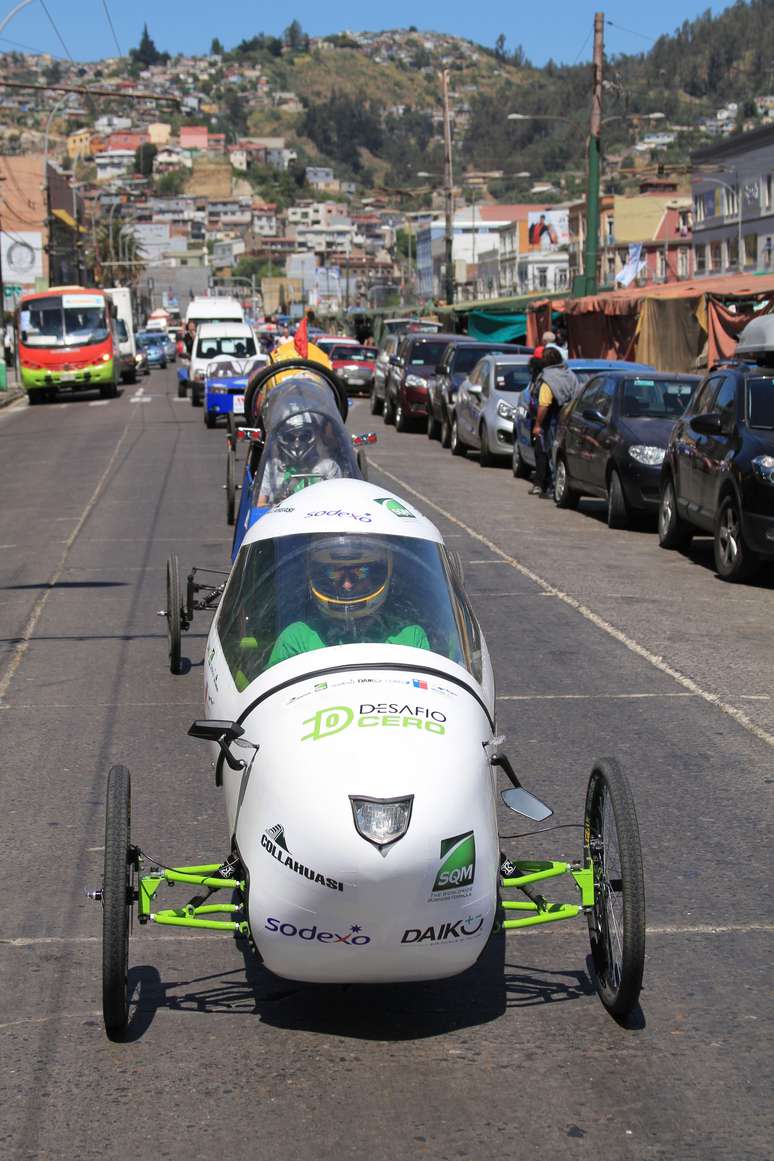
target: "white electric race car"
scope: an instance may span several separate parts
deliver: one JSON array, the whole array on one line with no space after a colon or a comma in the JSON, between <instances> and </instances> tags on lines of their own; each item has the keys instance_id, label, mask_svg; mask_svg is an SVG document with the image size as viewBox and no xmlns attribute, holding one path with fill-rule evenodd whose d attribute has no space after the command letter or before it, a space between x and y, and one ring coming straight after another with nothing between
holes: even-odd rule
<instances>
[{"instance_id":1,"label":"white electric race car","mask_svg":"<svg viewBox=\"0 0 774 1161\"><path fill-rule=\"evenodd\" d=\"M416 508L371 483L339 478L303 489L275 507L247 532L210 630L205 656L205 719L194 723L189 733L211 741L216 779L225 793L228 855L220 866L150 867L129 835L129 774L115 766L109 777L104 883L101 892L104 925L103 1000L107 1030L121 1034L128 1020L127 967L129 918L136 902L139 922L219 929L248 938L266 968L282 977L311 982L368 983L442 979L474 966L493 932L587 914L599 995L612 1013L623 1017L638 1003L644 954L644 897L636 816L629 786L614 762L597 762L589 783L581 858L576 861L503 860L497 830L497 775L502 770L513 785L502 796L511 808L540 821L552 812L519 785L496 735L494 678L486 644L464 590L460 559L446 548L438 530ZM156 909L157 890L166 883L191 883L197 895L183 908ZM562 875L573 878L578 894L573 903L550 903L534 885ZM502 899L509 887L522 893L518 902ZM228 903L210 900L217 891L230 895Z\"/></svg>"}]
</instances>

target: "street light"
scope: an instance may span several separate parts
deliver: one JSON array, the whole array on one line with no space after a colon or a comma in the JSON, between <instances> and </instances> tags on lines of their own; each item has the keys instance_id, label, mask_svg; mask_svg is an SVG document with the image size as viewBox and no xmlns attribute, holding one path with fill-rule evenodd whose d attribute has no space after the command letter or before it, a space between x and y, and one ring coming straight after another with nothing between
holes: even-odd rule
<instances>
[{"instance_id":1,"label":"street light","mask_svg":"<svg viewBox=\"0 0 774 1161\"><path fill-rule=\"evenodd\" d=\"M16 4L6 15L0 22L0 33L2 33L5 28L15 15L34 1L32 0L21 0L21 2Z\"/></svg>"}]
</instances>

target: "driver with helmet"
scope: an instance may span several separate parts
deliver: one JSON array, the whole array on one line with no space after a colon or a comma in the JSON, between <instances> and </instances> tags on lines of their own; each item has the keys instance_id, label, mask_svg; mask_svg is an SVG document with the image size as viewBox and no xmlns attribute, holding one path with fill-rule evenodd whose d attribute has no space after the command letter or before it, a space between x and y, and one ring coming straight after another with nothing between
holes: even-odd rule
<instances>
[{"instance_id":1,"label":"driver with helmet","mask_svg":"<svg viewBox=\"0 0 774 1161\"><path fill-rule=\"evenodd\" d=\"M388 601L393 575L393 551L384 540L362 535L317 538L307 551L307 573L311 612L308 621L296 621L286 626L278 636L267 663L267 668L298 654L331 646L360 642L375 642L429 649L429 640L424 629L390 613Z\"/></svg>"},{"instance_id":2,"label":"driver with helmet","mask_svg":"<svg viewBox=\"0 0 774 1161\"><path fill-rule=\"evenodd\" d=\"M261 483L258 506L276 505L291 494L311 484L342 476L341 466L328 455L321 436L319 417L313 417L308 411L291 416L277 429L274 442L274 454L265 469Z\"/></svg>"}]
</instances>

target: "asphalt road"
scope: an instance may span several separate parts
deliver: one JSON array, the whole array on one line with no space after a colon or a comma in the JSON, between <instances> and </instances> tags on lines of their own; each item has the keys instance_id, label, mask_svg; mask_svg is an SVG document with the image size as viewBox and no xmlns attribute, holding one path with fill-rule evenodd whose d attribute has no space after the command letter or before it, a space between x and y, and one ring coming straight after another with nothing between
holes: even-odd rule
<instances>
[{"instance_id":1,"label":"asphalt road","mask_svg":"<svg viewBox=\"0 0 774 1161\"><path fill-rule=\"evenodd\" d=\"M168 673L162 608L165 558L222 568L231 542L224 518L224 437L204 429L200 411L176 399L172 368L100 406L85 398L32 410L24 404L0 412L0 856L5 887L0 925L0 1152L9 1159L90 1157L335 1159L573 1158L759 1161L771 1155L770 1002L772 919L770 873L774 689L771 676L774 580L734 588L716 580L706 542L684 555L661 552L652 531L610 532L593 502L572 514L532 498L508 470L481 470L474 457L462 462L419 434L398 435L378 421L371 476L423 508L460 553L497 673L499 725L524 782L556 808L551 824L578 823L591 761L601 753L619 756L635 787L646 864L648 952L641 1013L624 1029L607 1016L589 984L585 926L579 922L499 938L475 970L451 982L391 988L311 988L270 977L227 938L135 928L130 951L137 1002L126 1043L108 1041L100 1021L100 910L82 894L101 880L105 777L114 761L129 765L133 779L133 836L163 862L214 861L226 854L223 806L201 747L184 732L201 708L204 619L183 640L191 670L178 678ZM580 831L564 829L503 846L514 853L578 857ZM532 828L503 809L503 836ZM374 426L364 403L355 405L352 430Z\"/></svg>"}]
</instances>

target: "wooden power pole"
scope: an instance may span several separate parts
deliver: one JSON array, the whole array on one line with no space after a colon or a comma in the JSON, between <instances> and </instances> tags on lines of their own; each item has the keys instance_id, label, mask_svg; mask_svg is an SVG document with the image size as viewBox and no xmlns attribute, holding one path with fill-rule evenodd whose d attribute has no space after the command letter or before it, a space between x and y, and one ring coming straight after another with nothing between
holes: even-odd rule
<instances>
[{"instance_id":1,"label":"wooden power pole","mask_svg":"<svg viewBox=\"0 0 774 1161\"><path fill-rule=\"evenodd\" d=\"M452 306L454 301L453 235L453 178L451 128L448 86L448 70L443 70L442 75L444 125L444 196L445 218L445 298L448 306Z\"/></svg>"},{"instance_id":2,"label":"wooden power pole","mask_svg":"<svg viewBox=\"0 0 774 1161\"><path fill-rule=\"evenodd\" d=\"M598 285L599 231L600 203L601 140L604 44L603 40L604 14L597 11L594 19L593 82L587 165L586 229L583 270L584 294L596 294Z\"/></svg>"}]
</instances>

